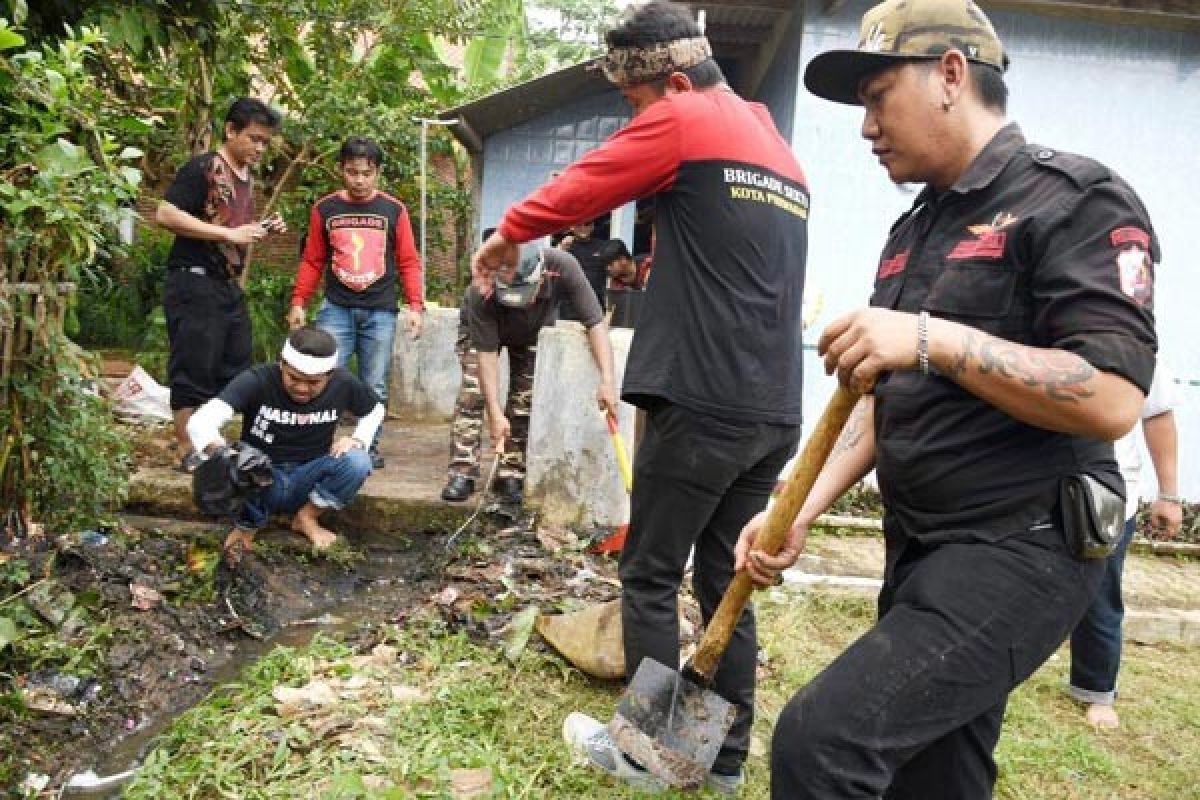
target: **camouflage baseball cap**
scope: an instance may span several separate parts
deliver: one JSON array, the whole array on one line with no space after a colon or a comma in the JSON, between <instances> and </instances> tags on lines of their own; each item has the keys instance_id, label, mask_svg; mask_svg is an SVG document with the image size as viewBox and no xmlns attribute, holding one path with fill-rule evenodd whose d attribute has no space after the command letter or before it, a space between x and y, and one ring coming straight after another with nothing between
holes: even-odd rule
<instances>
[{"instance_id":1,"label":"camouflage baseball cap","mask_svg":"<svg viewBox=\"0 0 1200 800\"><path fill-rule=\"evenodd\" d=\"M990 21L973 0L886 0L863 14L858 49L828 51L815 57L806 68L805 84L812 93L831 101L854 105L861 104L857 93L862 80L873 73L904 60L935 58L952 49L959 49L969 60L1006 70L1009 60Z\"/></svg>"},{"instance_id":2,"label":"camouflage baseball cap","mask_svg":"<svg viewBox=\"0 0 1200 800\"><path fill-rule=\"evenodd\" d=\"M494 278L496 300L499 304L510 308L523 309L530 307L538 297L544 276L545 251L540 241L523 244L520 248L517 267L512 278L506 281L498 273Z\"/></svg>"}]
</instances>

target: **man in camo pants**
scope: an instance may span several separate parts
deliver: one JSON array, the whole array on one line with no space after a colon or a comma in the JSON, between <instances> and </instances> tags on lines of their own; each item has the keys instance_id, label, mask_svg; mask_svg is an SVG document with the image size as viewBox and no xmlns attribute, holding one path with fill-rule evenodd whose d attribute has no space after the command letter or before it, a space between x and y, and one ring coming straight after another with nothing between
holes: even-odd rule
<instances>
[{"instance_id":1,"label":"man in camo pants","mask_svg":"<svg viewBox=\"0 0 1200 800\"><path fill-rule=\"evenodd\" d=\"M466 318L466 296L464 295L455 349L460 363L462 378L455 406L451 434L451 460L448 468L447 483L440 496L447 501L460 502L469 497L480 474L479 466L484 418L484 401L479 381L479 364L478 353L471 343Z\"/></svg>"},{"instance_id":2,"label":"man in camo pants","mask_svg":"<svg viewBox=\"0 0 1200 800\"><path fill-rule=\"evenodd\" d=\"M538 334L543 326L555 324L560 298L578 304L592 353L601 377L596 396L602 408L616 412L612 359L602 312L577 261L565 252L532 246L529 251L543 264L529 281L509 288L495 286L486 295L473 286L463 299L457 347L463 376L455 411L448 481L440 496L447 501L462 502L475 490L479 473L483 411L489 411L492 440L504 439L503 453L492 488L500 501L519 505L522 498ZM500 347L507 349L510 369L506 408L501 408L498 398L496 366Z\"/></svg>"},{"instance_id":3,"label":"man in camo pants","mask_svg":"<svg viewBox=\"0 0 1200 800\"><path fill-rule=\"evenodd\" d=\"M470 496L480 475L480 460L485 403L479 379L479 358L467 335L460 333L456 346L462 370L462 382L456 402L452 427L451 460L448 468L447 481L441 495L446 501L461 502ZM510 379L509 404L507 414L510 424L510 432L497 471L496 486L511 485L515 481L523 484L525 472L525 446L527 441L532 398L533 378L537 348L531 346L515 357L513 348L509 350L510 365L517 362L520 368Z\"/></svg>"}]
</instances>

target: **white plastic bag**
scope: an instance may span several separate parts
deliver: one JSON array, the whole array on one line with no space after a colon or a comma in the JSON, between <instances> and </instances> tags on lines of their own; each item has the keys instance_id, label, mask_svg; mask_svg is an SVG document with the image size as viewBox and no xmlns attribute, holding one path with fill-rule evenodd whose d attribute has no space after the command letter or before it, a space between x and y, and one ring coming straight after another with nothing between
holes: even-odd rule
<instances>
[{"instance_id":1,"label":"white plastic bag","mask_svg":"<svg viewBox=\"0 0 1200 800\"><path fill-rule=\"evenodd\" d=\"M135 366L130 375L123 380L114 390L115 412L119 417L135 421L171 421L173 417L169 403L170 389L161 385L140 366Z\"/></svg>"}]
</instances>

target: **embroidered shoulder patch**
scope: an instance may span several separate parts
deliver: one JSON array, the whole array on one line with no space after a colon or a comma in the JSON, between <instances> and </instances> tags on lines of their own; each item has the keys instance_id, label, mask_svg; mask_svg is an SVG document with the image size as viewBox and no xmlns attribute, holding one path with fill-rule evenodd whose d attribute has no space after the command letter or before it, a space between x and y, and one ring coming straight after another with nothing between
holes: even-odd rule
<instances>
[{"instance_id":1,"label":"embroidered shoulder patch","mask_svg":"<svg viewBox=\"0 0 1200 800\"><path fill-rule=\"evenodd\" d=\"M877 280L881 280L903 272L906 267L909 254L908 249L890 258L882 260L877 271Z\"/></svg>"}]
</instances>

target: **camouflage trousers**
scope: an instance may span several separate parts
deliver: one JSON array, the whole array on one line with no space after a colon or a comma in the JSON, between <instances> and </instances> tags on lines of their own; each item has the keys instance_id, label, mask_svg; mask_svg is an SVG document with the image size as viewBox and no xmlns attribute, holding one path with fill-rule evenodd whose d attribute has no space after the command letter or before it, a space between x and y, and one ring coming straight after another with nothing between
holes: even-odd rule
<instances>
[{"instance_id":1,"label":"camouflage trousers","mask_svg":"<svg viewBox=\"0 0 1200 800\"><path fill-rule=\"evenodd\" d=\"M485 405L480 385L478 354L465 337L459 337L456 348L462 369L462 381L456 403L452 431L451 458L448 470L449 476L462 474L475 478L480 477L480 461ZM536 347L509 347L509 386L505 412L510 424L511 433L506 442L496 476L524 479L526 467L525 449L527 444L536 356Z\"/></svg>"}]
</instances>

